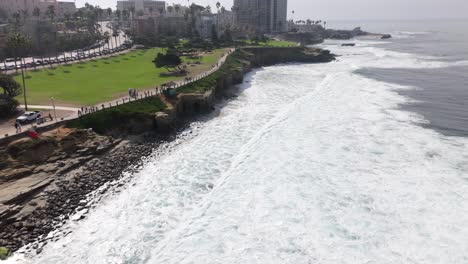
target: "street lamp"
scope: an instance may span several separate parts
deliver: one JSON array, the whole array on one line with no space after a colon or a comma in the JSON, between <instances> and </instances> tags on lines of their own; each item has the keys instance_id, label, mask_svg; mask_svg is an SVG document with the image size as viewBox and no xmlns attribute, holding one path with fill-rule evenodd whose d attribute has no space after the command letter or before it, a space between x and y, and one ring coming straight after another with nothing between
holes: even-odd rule
<instances>
[{"instance_id":1,"label":"street lamp","mask_svg":"<svg viewBox=\"0 0 468 264\"><path fill-rule=\"evenodd\" d=\"M53 109L54 113L55 122L57 122L56 110L55 105L54 97L52 97L50 98L53 105Z\"/></svg>"}]
</instances>

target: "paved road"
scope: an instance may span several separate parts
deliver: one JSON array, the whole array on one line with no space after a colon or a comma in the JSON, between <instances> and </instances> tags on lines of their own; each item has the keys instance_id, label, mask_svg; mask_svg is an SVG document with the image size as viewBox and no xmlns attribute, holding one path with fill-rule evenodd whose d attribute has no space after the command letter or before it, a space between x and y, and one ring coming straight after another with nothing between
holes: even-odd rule
<instances>
[{"instance_id":1,"label":"paved road","mask_svg":"<svg viewBox=\"0 0 468 264\"><path fill-rule=\"evenodd\" d=\"M218 61L218 63L214 65L214 67L209 70L194 77L189 81L182 80L174 81L176 87L182 86L182 85L196 81L204 77L213 73L219 69L225 62L228 55L236 49L229 49ZM54 108L58 111L66 111L70 112L59 119L64 120L70 120L78 118L78 110L81 110L81 108L68 107L64 106L57 106ZM103 104L106 108L109 106L114 106L117 104L121 104L129 101L129 97L125 96L114 100L97 104L89 107L94 107L101 110ZM7 125L0 126L0 138L4 138L5 134L11 135L15 134L14 123L12 123L11 126ZM52 110L54 107L50 105L28 105L28 109L37 109ZM141 90L138 91L139 95L143 95L146 93L151 93L152 96L161 92L161 90L156 88L155 89ZM39 127L49 125L52 123L48 122L37 126ZM24 105L19 106L24 109Z\"/></svg>"},{"instance_id":2,"label":"paved road","mask_svg":"<svg viewBox=\"0 0 468 264\"><path fill-rule=\"evenodd\" d=\"M120 47L125 40L125 34L122 30L117 38L117 44L114 37L112 37L112 30L108 21L104 22L100 22L100 27L103 34L107 32L111 35L111 39L109 41L109 45L105 44L99 48L83 51L85 54L101 51L101 47L105 48L108 46L111 48ZM68 58L78 54L78 51L65 52L56 56L49 56L52 58L57 58L59 59L64 58ZM77 63L89 60L98 58L111 56L122 53L128 52L128 50L124 50L123 52L115 53L101 56L93 58L86 59L78 61L70 61L65 64L70 64ZM31 63L35 60L43 59L40 57L36 57L33 61L33 57L24 58L24 63ZM13 62L6 62L0 61L1 66L13 66L16 64ZM20 70L10 70L5 73L10 74L20 72ZM38 66L35 68L26 68L25 71L33 70L37 68L39 69L44 66ZM17 61L18 66L22 62ZM61 65L65 63L60 64L55 64L53 65ZM48 68L52 65L47 65ZM44 58L48 59L47 57L43 57Z\"/></svg>"}]
</instances>

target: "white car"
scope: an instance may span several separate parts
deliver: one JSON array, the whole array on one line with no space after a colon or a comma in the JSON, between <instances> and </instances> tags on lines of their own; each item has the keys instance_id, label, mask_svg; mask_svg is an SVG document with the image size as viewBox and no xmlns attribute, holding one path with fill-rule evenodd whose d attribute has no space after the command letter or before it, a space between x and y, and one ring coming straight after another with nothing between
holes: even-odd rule
<instances>
[{"instance_id":1,"label":"white car","mask_svg":"<svg viewBox=\"0 0 468 264\"><path fill-rule=\"evenodd\" d=\"M25 123L35 121L38 117L42 116L41 115L39 111L28 111L30 112L26 112L22 115L17 118L16 121L20 123Z\"/></svg>"}]
</instances>

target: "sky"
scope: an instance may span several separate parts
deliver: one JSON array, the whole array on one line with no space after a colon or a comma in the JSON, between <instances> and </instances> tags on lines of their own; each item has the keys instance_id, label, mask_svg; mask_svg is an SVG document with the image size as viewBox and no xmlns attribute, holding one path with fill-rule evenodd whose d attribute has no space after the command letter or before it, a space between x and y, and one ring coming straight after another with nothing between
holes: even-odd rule
<instances>
[{"instance_id":1,"label":"sky","mask_svg":"<svg viewBox=\"0 0 468 264\"><path fill-rule=\"evenodd\" d=\"M468 0L288 0L288 19L304 19L309 18L313 20L410 20L433 19L468 19ZM205 6L209 4L215 10L215 4L218 1L229 10L233 4L233 0L168 0L167 4L177 3L187 5L193 2ZM77 7L83 6L86 2L106 8L110 7L115 9L117 0L75 0Z\"/></svg>"}]
</instances>

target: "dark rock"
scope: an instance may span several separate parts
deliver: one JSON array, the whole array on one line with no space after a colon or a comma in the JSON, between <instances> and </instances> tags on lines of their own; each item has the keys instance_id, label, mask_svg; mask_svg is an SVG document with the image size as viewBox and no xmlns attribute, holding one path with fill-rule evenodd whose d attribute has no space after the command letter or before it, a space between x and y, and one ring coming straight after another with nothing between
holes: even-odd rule
<instances>
[{"instance_id":1,"label":"dark rock","mask_svg":"<svg viewBox=\"0 0 468 264\"><path fill-rule=\"evenodd\" d=\"M381 36L381 39L388 39L392 38L392 35L388 34L385 34Z\"/></svg>"}]
</instances>

